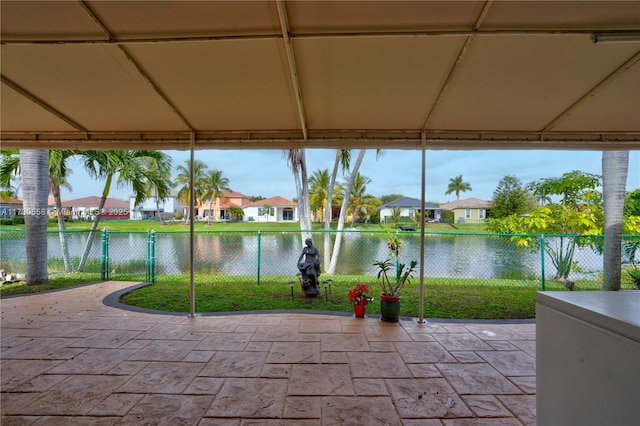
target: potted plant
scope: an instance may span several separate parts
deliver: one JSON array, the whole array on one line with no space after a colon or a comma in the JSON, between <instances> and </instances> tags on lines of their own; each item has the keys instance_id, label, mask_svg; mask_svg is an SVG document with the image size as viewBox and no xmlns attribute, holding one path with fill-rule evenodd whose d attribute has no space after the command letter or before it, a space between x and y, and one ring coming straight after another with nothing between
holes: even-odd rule
<instances>
[{"instance_id":1,"label":"potted plant","mask_svg":"<svg viewBox=\"0 0 640 426\"><path fill-rule=\"evenodd\" d=\"M355 316L358 318L363 318L366 310L366 304L371 301L373 301L373 298L367 295L368 288L366 284L357 284L349 293L349 300L353 303L354 307Z\"/></svg>"},{"instance_id":2,"label":"potted plant","mask_svg":"<svg viewBox=\"0 0 640 426\"><path fill-rule=\"evenodd\" d=\"M394 273L394 261L390 258L383 261L376 261L373 265L378 267L379 271L377 277L380 280L382 288L381 301L381 320L391 322L398 322L400 310L400 292L405 283L409 282L417 265L417 261L412 260L408 266L406 264L395 262L395 276L392 282L389 275Z\"/></svg>"}]
</instances>

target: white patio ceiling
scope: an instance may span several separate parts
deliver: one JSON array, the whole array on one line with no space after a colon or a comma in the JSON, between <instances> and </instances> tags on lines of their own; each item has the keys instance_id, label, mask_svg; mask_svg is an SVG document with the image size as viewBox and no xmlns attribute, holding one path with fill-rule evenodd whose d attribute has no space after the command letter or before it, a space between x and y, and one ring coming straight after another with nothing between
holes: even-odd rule
<instances>
[{"instance_id":1,"label":"white patio ceiling","mask_svg":"<svg viewBox=\"0 0 640 426\"><path fill-rule=\"evenodd\" d=\"M640 43L593 43L593 32L640 32L640 1L350 1L161 1L157 2L101 1L1 1L0 123L2 148L60 148L107 149L111 148L188 149L193 136L195 148L242 149L287 148L420 148L423 135L428 149L511 148L640 149Z\"/></svg>"}]
</instances>

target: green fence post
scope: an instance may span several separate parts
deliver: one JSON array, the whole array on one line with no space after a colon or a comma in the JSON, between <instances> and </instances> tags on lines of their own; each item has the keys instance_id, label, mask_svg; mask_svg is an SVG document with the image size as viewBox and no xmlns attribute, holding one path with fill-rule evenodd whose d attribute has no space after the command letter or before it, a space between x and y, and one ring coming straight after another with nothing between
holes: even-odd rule
<instances>
[{"instance_id":1,"label":"green fence post","mask_svg":"<svg viewBox=\"0 0 640 426\"><path fill-rule=\"evenodd\" d=\"M541 277L542 291L545 291L545 246L544 235L541 235L540 241L541 261Z\"/></svg>"},{"instance_id":2,"label":"green fence post","mask_svg":"<svg viewBox=\"0 0 640 426\"><path fill-rule=\"evenodd\" d=\"M101 239L101 280L104 281L108 279L107 274L107 268L108 268L107 264L108 246L107 237L107 233L106 229L103 229Z\"/></svg>"},{"instance_id":3,"label":"green fence post","mask_svg":"<svg viewBox=\"0 0 640 426\"><path fill-rule=\"evenodd\" d=\"M260 275L261 255L261 232L262 231L258 230L258 247L257 266L257 284L259 287L260 283Z\"/></svg>"},{"instance_id":4,"label":"green fence post","mask_svg":"<svg viewBox=\"0 0 640 426\"><path fill-rule=\"evenodd\" d=\"M151 267L150 271L151 275L151 283L155 285L156 279L156 265L155 244L155 232L153 229L151 232L150 250L151 248Z\"/></svg>"},{"instance_id":5,"label":"green fence post","mask_svg":"<svg viewBox=\"0 0 640 426\"><path fill-rule=\"evenodd\" d=\"M146 242L146 259L145 266L146 272L145 281L147 282L151 282L151 261L150 256L151 258L150 251L150 231L147 231Z\"/></svg>"}]
</instances>

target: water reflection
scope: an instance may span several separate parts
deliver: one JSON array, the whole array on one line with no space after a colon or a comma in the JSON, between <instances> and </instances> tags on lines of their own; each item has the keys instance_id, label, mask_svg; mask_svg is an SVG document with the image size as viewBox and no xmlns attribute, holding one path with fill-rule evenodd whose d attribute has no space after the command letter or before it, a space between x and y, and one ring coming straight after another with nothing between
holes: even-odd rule
<instances>
[{"instance_id":1,"label":"water reflection","mask_svg":"<svg viewBox=\"0 0 640 426\"><path fill-rule=\"evenodd\" d=\"M426 234L425 239L425 276L466 278L535 279L540 277L542 255L519 249L506 237L483 235ZM195 233L195 273L256 276L259 268L260 275L293 275L297 273L296 262L302 250L303 242L298 232L279 232L253 233L212 231ZM375 275L377 271L372 262L390 257L385 232L345 232L335 274L356 275ZM157 274L188 274L190 270L189 232L157 232L154 237ZM148 248L147 244L148 232L133 233L115 232L109 234L109 252L110 266L116 271L144 271ZM12 261L25 262L24 233L2 233L0 254L3 264ZM602 268L602 256L589 249L577 249L575 259L582 267L571 276L598 273ZM401 233L400 261L406 263L420 258L420 235L416 233ZM67 236L70 255L74 259L79 259L84 249L88 232L70 232ZM50 233L48 237L49 258L62 258L62 253L57 233ZM101 257L101 232L94 239L90 257L93 263L99 264ZM313 233L313 240L324 259L325 238L321 233ZM545 260L547 273L553 273L553 266L548 256ZM329 244L333 245L337 234L329 233Z\"/></svg>"}]
</instances>

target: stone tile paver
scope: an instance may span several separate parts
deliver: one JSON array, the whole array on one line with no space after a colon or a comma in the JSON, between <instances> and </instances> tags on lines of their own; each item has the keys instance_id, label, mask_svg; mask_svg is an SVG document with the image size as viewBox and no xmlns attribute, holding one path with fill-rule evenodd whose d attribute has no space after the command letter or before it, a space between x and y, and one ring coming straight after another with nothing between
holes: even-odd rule
<instances>
[{"instance_id":1,"label":"stone tile paver","mask_svg":"<svg viewBox=\"0 0 640 426\"><path fill-rule=\"evenodd\" d=\"M327 365L313 364L296 364L292 366L291 377L289 381L288 395L355 395L348 365L332 364Z\"/></svg>"},{"instance_id":2,"label":"stone tile paver","mask_svg":"<svg viewBox=\"0 0 640 426\"><path fill-rule=\"evenodd\" d=\"M518 351L478 351L477 354L501 373L506 376L535 376L536 366L535 358L525 353Z\"/></svg>"},{"instance_id":3,"label":"stone tile paver","mask_svg":"<svg viewBox=\"0 0 640 426\"><path fill-rule=\"evenodd\" d=\"M473 334L471 333L450 333L448 334L440 333L433 336L447 351L463 351L486 350L492 349L491 346L486 343Z\"/></svg>"},{"instance_id":4,"label":"stone tile paver","mask_svg":"<svg viewBox=\"0 0 640 426\"><path fill-rule=\"evenodd\" d=\"M204 414L214 397L206 395L145 395L122 419L120 424L124 424L148 426L162 426L185 425L195 424Z\"/></svg>"},{"instance_id":5,"label":"stone tile paver","mask_svg":"<svg viewBox=\"0 0 640 426\"><path fill-rule=\"evenodd\" d=\"M376 426L391 425L400 424L398 416L390 398L386 397L322 397L322 413L323 425Z\"/></svg>"},{"instance_id":6,"label":"stone tile paver","mask_svg":"<svg viewBox=\"0 0 640 426\"><path fill-rule=\"evenodd\" d=\"M348 354L349 363L351 370L351 377L356 378L383 378L412 377L410 371L404 363L400 354L391 352L372 353L370 352L352 352Z\"/></svg>"},{"instance_id":7,"label":"stone tile paver","mask_svg":"<svg viewBox=\"0 0 640 426\"><path fill-rule=\"evenodd\" d=\"M63 362L49 370L47 373L52 374L104 374L117 366L135 353L135 350L101 349L88 349L72 359Z\"/></svg>"},{"instance_id":8,"label":"stone tile paver","mask_svg":"<svg viewBox=\"0 0 640 426\"><path fill-rule=\"evenodd\" d=\"M211 333L202 340L195 348L199 350L222 351L241 351L247 348L253 334L253 332L249 333L230 333L214 332L216 333Z\"/></svg>"},{"instance_id":9,"label":"stone tile paver","mask_svg":"<svg viewBox=\"0 0 640 426\"><path fill-rule=\"evenodd\" d=\"M180 361L187 357L191 351L195 348L198 343L194 341L172 340L155 340L142 348L128 358L131 361Z\"/></svg>"},{"instance_id":10,"label":"stone tile paver","mask_svg":"<svg viewBox=\"0 0 640 426\"><path fill-rule=\"evenodd\" d=\"M518 394L522 392L505 377L488 364L437 364L438 369L441 371L443 375L456 390L459 394Z\"/></svg>"},{"instance_id":11,"label":"stone tile paver","mask_svg":"<svg viewBox=\"0 0 640 426\"><path fill-rule=\"evenodd\" d=\"M268 355L266 362L271 363L316 363L320 362L320 344L317 342L274 342Z\"/></svg>"},{"instance_id":12,"label":"stone tile paver","mask_svg":"<svg viewBox=\"0 0 640 426\"><path fill-rule=\"evenodd\" d=\"M173 394L183 392L195 378L205 365L201 363L152 362L150 362L117 390L120 392L145 393L154 393Z\"/></svg>"},{"instance_id":13,"label":"stone tile paver","mask_svg":"<svg viewBox=\"0 0 640 426\"><path fill-rule=\"evenodd\" d=\"M320 347L322 352L342 352L365 351L369 351L370 349L367 339L361 334L328 334L322 336L320 341L321 345Z\"/></svg>"},{"instance_id":14,"label":"stone tile paver","mask_svg":"<svg viewBox=\"0 0 640 426\"><path fill-rule=\"evenodd\" d=\"M471 416L472 414L460 397L454 390L444 379L438 378L431 379L389 379L386 381L390 389L391 394L399 413L402 418L444 418L467 417Z\"/></svg>"},{"instance_id":15,"label":"stone tile paver","mask_svg":"<svg viewBox=\"0 0 640 426\"><path fill-rule=\"evenodd\" d=\"M402 357L405 363L428 363L451 362L455 362L455 358L438 342L400 342L395 344L398 352Z\"/></svg>"},{"instance_id":16,"label":"stone tile paver","mask_svg":"<svg viewBox=\"0 0 640 426\"><path fill-rule=\"evenodd\" d=\"M195 316L138 312L102 304L103 298L134 284L112 281L56 292L31 295L2 300L0 328L0 395L1 425L119 425L280 426L371 425L436 426L535 425L535 324L428 320L422 325L411 319L385 324L376 315L357 320L353 315L302 313L278 313Z\"/></svg>"},{"instance_id":17,"label":"stone tile paver","mask_svg":"<svg viewBox=\"0 0 640 426\"><path fill-rule=\"evenodd\" d=\"M91 376L77 375L67 379L58 386L45 392L41 393L27 404L22 405L18 410L10 410L11 414L32 415L87 415L101 402L117 390L127 379L121 376L111 376L95 375Z\"/></svg>"},{"instance_id":18,"label":"stone tile paver","mask_svg":"<svg viewBox=\"0 0 640 426\"><path fill-rule=\"evenodd\" d=\"M242 378L233 378L226 380L222 388L218 393L206 413L207 417L246 418L277 418L282 416L284 408L285 398L288 381L284 379Z\"/></svg>"},{"instance_id":19,"label":"stone tile paver","mask_svg":"<svg viewBox=\"0 0 640 426\"><path fill-rule=\"evenodd\" d=\"M266 360L268 354L265 352L217 352L200 372L199 376L220 377L258 377Z\"/></svg>"},{"instance_id":20,"label":"stone tile paver","mask_svg":"<svg viewBox=\"0 0 640 426\"><path fill-rule=\"evenodd\" d=\"M509 417L511 414L497 398L493 395L463 395L462 399L468 405L477 417Z\"/></svg>"}]
</instances>

